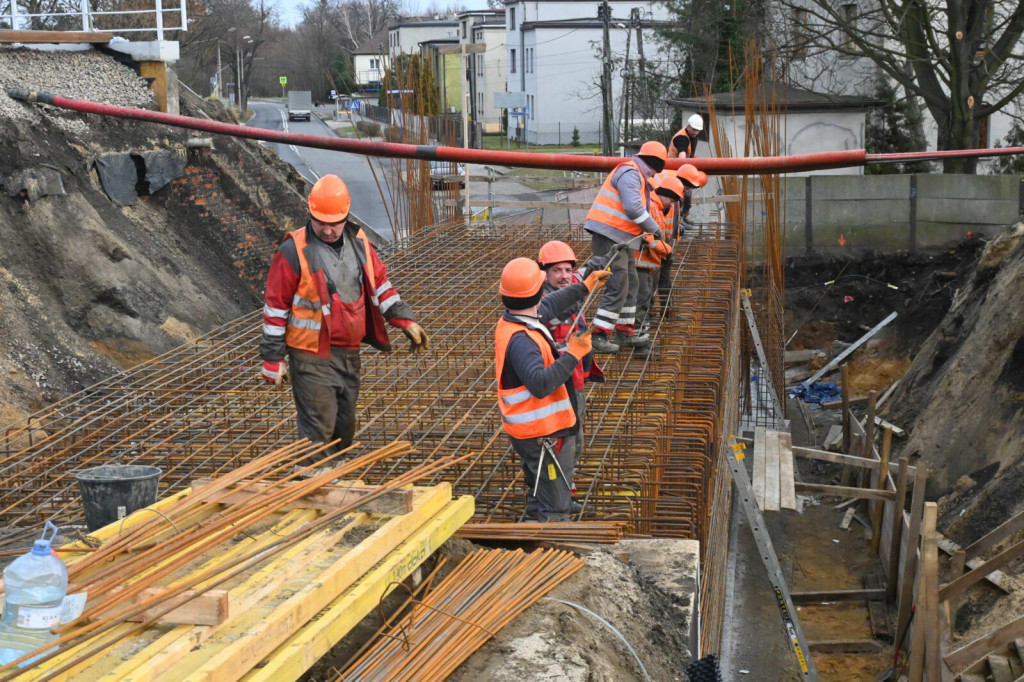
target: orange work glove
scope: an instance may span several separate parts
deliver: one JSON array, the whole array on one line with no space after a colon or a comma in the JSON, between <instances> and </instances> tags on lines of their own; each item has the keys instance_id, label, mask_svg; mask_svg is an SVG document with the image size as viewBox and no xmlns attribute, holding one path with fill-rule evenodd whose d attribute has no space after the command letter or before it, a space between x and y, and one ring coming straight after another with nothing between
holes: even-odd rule
<instances>
[{"instance_id":1,"label":"orange work glove","mask_svg":"<svg viewBox=\"0 0 1024 682\"><path fill-rule=\"evenodd\" d=\"M422 327L415 323L411 323L410 325L402 330L406 337L411 341L410 352L416 355L420 355L429 349L429 339Z\"/></svg>"},{"instance_id":2,"label":"orange work glove","mask_svg":"<svg viewBox=\"0 0 1024 682\"><path fill-rule=\"evenodd\" d=\"M592 340L591 333L589 330L582 334L571 334L568 339L567 348L567 353L575 357L577 360L581 360L592 351Z\"/></svg>"},{"instance_id":3,"label":"orange work glove","mask_svg":"<svg viewBox=\"0 0 1024 682\"><path fill-rule=\"evenodd\" d=\"M612 274L610 270L596 270L588 275L583 283L590 292L601 289Z\"/></svg>"}]
</instances>

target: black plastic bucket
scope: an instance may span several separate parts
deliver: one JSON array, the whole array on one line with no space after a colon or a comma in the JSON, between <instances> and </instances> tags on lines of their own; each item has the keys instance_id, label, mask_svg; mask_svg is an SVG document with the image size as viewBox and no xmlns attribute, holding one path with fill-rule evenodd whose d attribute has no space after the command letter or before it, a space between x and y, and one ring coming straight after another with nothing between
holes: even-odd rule
<instances>
[{"instance_id":1,"label":"black plastic bucket","mask_svg":"<svg viewBox=\"0 0 1024 682\"><path fill-rule=\"evenodd\" d=\"M103 465L81 471L76 474L88 529L94 531L118 520L137 510L156 503L159 479L162 473L161 468L145 465Z\"/></svg>"}]
</instances>

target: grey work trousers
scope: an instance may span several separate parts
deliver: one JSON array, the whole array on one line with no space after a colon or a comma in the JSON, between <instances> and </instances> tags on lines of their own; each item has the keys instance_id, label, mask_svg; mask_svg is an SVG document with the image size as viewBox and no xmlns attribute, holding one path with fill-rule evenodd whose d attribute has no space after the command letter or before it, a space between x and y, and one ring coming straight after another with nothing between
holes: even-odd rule
<instances>
[{"instance_id":1,"label":"grey work trousers","mask_svg":"<svg viewBox=\"0 0 1024 682\"><path fill-rule=\"evenodd\" d=\"M619 251L608 266L612 273L602 291L602 297L593 322L597 332L611 335L616 328L631 335L631 331L635 323L637 299L638 277L632 249L628 246ZM597 233L592 233L592 253L597 256L605 256L617 245L612 239Z\"/></svg>"},{"instance_id":2,"label":"grey work trousers","mask_svg":"<svg viewBox=\"0 0 1024 682\"><path fill-rule=\"evenodd\" d=\"M575 488L575 470L578 468L581 455L584 450L585 435L584 434L584 426L586 407L586 391L584 387L583 389L576 389L578 429L576 439L576 446L574 455L573 466L574 471L572 482L572 487Z\"/></svg>"},{"instance_id":3,"label":"grey work trousers","mask_svg":"<svg viewBox=\"0 0 1024 682\"><path fill-rule=\"evenodd\" d=\"M353 440L356 426L356 405L360 383L360 361L359 350L332 346L330 358L321 358L301 350L289 349L289 369L292 379L292 389L297 411L297 424L300 438L306 438L313 442L327 442L340 439L338 446L304 459L299 463L308 466L333 453L350 446Z\"/></svg>"},{"instance_id":4,"label":"grey work trousers","mask_svg":"<svg viewBox=\"0 0 1024 682\"><path fill-rule=\"evenodd\" d=\"M647 321L648 316L653 304L654 295L657 289L659 269L638 268L638 289L636 322L638 326Z\"/></svg>"},{"instance_id":5,"label":"grey work trousers","mask_svg":"<svg viewBox=\"0 0 1024 682\"><path fill-rule=\"evenodd\" d=\"M543 522L552 521L571 521L571 489L574 472L576 437L563 438L561 451L552 455L554 448L542 454L542 440L549 440L553 443L558 439L521 439L511 438L513 447L519 455L526 488L526 514L528 518ZM534 495L535 485L537 489Z\"/></svg>"}]
</instances>

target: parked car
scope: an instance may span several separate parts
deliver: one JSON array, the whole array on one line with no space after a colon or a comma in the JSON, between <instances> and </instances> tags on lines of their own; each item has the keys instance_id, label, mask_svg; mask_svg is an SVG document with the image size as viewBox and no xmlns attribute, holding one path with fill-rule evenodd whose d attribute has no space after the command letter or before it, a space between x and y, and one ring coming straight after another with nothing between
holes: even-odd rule
<instances>
[{"instance_id":1,"label":"parked car","mask_svg":"<svg viewBox=\"0 0 1024 682\"><path fill-rule=\"evenodd\" d=\"M456 162L441 160L432 160L430 163L430 173L433 189L442 189L457 181L461 189L465 187L465 164Z\"/></svg>"}]
</instances>

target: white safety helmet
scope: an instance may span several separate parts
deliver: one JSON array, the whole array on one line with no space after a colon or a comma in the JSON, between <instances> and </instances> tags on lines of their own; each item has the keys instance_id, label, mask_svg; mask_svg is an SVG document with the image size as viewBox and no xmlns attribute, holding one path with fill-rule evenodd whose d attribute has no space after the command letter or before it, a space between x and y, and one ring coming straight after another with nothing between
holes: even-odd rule
<instances>
[{"instance_id":1,"label":"white safety helmet","mask_svg":"<svg viewBox=\"0 0 1024 682\"><path fill-rule=\"evenodd\" d=\"M704 130L704 123L702 117L698 114L693 114L687 121L687 125L699 132Z\"/></svg>"}]
</instances>

